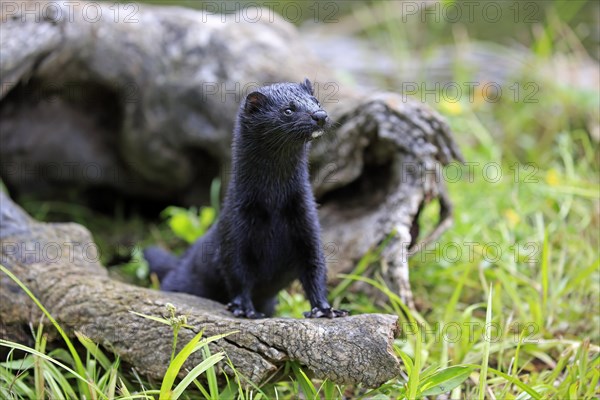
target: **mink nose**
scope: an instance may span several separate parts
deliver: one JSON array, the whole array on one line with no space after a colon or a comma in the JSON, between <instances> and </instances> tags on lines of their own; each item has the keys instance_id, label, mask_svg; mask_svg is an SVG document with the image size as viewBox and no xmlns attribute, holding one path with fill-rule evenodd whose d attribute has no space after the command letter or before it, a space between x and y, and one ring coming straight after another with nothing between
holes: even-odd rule
<instances>
[{"instance_id":1,"label":"mink nose","mask_svg":"<svg viewBox=\"0 0 600 400\"><path fill-rule=\"evenodd\" d=\"M316 121L316 122L319 127L323 127L325 124L328 116L326 112L323 110L318 110L311 114L312 119Z\"/></svg>"}]
</instances>

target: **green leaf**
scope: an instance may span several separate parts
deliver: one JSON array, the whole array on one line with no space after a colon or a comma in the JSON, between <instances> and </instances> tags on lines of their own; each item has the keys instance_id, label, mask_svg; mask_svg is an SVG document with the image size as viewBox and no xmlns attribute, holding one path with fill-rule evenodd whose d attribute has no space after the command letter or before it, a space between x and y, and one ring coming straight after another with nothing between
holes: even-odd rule
<instances>
[{"instance_id":1,"label":"green leaf","mask_svg":"<svg viewBox=\"0 0 600 400\"><path fill-rule=\"evenodd\" d=\"M541 399L541 395L533 388L520 380L514 377L504 373L491 367L488 367L490 372L503 378L508 381L517 386L529 394L533 399L537 400ZM480 375L480 379L482 379L481 377Z\"/></svg>"},{"instance_id":2,"label":"green leaf","mask_svg":"<svg viewBox=\"0 0 600 400\"><path fill-rule=\"evenodd\" d=\"M189 357L193 353L209 345L207 344L239 331L234 331L223 334L211 336L201 341L203 330L191 340L184 347L177 355L170 364L164 376L160 391L159 399L175 399L183 393L183 389L180 387L183 381L172 391L170 391L180 370L184 363ZM205 363L207 359L213 360L220 357L215 363L220 361L224 356L221 352L213 356L209 357L193 369L190 373L194 372L200 374L215 364ZM199 375L195 375L186 383L185 388ZM197 368L200 366L206 367L205 369Z\"/></svg>"},{"instance_id":3,"label":"green leaf","mask_svg":"<svg viewBox=\"0 0 600 400\"><path fill-rule=\"evenodd\" d=\"M294 372L296 378L306 398L310 399L315 398L317 393L316 389L311 381L297 363L292 363L292 368Z\"/></svg>"},{"instance_id":4,"label":"green leaf","mask_svg":"<svg viewBox=\"0 0 600 400\"><path fill-rule=\"evenodd\" d=\"M82 333L76 330L74 333L77 338L78 338L79 342L83 345L91 356L98 361L105 370L109 370L112 366L112 364L106 355L100 350L99 345L93 342L92 340Z\"/></svg>"},{"instance_id":5,"label":"green leaf","mask_svg":"<svg viewBox=\"0 0 600 400\"><path fill-rule=\"evenodd\" d=\"M43 368L44 363L40 358L34 356L35 361L34 372L34 377L35 389L36 395L40 398L46 398L45 394ZM35 336L35 349L41 353L45 353L47 338L43 333L43 323L40 323L37 332Z\"/></svg>"},{"instance_id":6,"label":"green leaf","mask_svg":"<svg viewBox=\"0 0 600 400\"><path fill-rule=\"evenodd\" d=\"M183 214L175 214L170 218L168 223L171 229L176 235L185 240L189 243L193 242L196 238L194 234L195 232L195 228L192 222L188 216L182 213Z\"/></svg>"},{"instance_id":7,"label":"green leaf","mask_svg":"<svg viewBox=\"0 0 600 400\"><path fill-rule=\"evenodd\" d=\"M50 398L58 400L66 400L65 394L66 390L69 386L60 385L55 379L59 377L60 375L47 374L46 379ZM70 397L75 399L76 397ZM73 392L73 396L75 395ZM39 393L38 396L39 399Z\"/></svg>"},{"instance_id":8,"label":"green leaf","mask_svg":"<svg viewBox=\"0 0 600 400\"><path fill-rule=\"evenodd\" d=\"M203 334L203 330L201 330L194 338L187 343L184 347L177 355L170 364L163 378L160 391L160 398L170 399L173 398L171 389L180 370L186 360L195 350L196 345L200 340Z\"/></svg>"},{"instance_id":9,"label":"green leaf","mask_svg":"<svg viewBox=\"0 0 600 400\"><path fill-rule=\"evenodd\" d=\"M408 378L408 390L407 397L410 399L415 399L420 397L418 390L420 382L420 374L422 362L422 342L423 340L420 325L419 327L413 319L412 321L416 327L415 347L414 352L415 353L413 362L414 364L412 370Z\"/></svg>"},{"instance_id":10,"label":"green leaf","mask_svg":"<svg viewBox=\"0 0 600 400\"><path fill-rule=\"evenodd\" d=\"M219 391L217 379L216 372L214 368L208 368L206 371L206 378L211 396L210 398L215 400L219 399ZM212 356L210 350L206 344L202 348L202 352L204 359L208 359Z\"/></svg>"},{"instance_id":11,"label":"green leaf","mask_svg":"<svg viewBox=\"0 0 600 400\"><path fill-rule=\"evenodd\" d=\"M548 310L547 306L548 298L549 276L548 270L549 264L549 251L548 232L547 227L544 231L544 237L542 251L541 273L542 289L542 307L543 311Z\"/></svg>"},{"instance_id":12,"label":"green leaf","mask_svg":"<svg viewBox=\"0 0 600 400\"><path fill-rule=\"evenodd\" d=\"M56 366L52 364L47 363L44 367L44 376L49 387L53 387L56 395L53 394L48 397L51 398L58 398L75 399L79 397L73 389L74 387L72 383L66 378L69 377L70 379L70 376L61 372Z\"/></svg>"},{"instance_id":13,"label":"green leaf","mask_svg":"<svg viewBox=\"0 0 600 400\"><path fill-rule=\"evenodd\" d=\"M184 390L200 375L211 368L225 357L223 352L220 352L209 357L204 360L190 371L182 380L172 392L171 399L176 399L183 394ZM161 399L162 397L162 387L161 389Z\"/></svg>"},{"instance_id":14,"label":"green leaf","mask_svg":"<svg viewBox=\"0 0 600 400\"><path fill-rule=\"evenodd\" d=\"M202 230L202 234L212 225L216 217L216 212L214 208L210 207L203 207L201 210L199 219L200 221L200 226Z\"/></svg>"},{"instance_id":15,"label":"green leaf","mask_svg":"<svg viewBox=\"0 0 600 400\"><path fill-rule=\"evenodd\" d=\"M132 310L129 310L130 313L140 316L147 319L167 325L171 326L172 324L167 319L153 316L149 315L142 314Z\"/></svg>"},{"instance_id":16,"label":"green leaf","mask_svg":"<svg viewBox=\"0 0 600 400\"><path fill-rule=\"evenodd\" d=\"M64 364L48 356L24 345L6 340L0 338L0 346L18 350L34 355L58 366L70 373L79 381L83 382L86 386L91 388L95 390L98 395L103 398L107 398L106 397L95 384L89 381L85 376L78 373ZM62 376L61 374L58 375Z\"/></svg>"},{"instance_id":17,"label":"green leaf","mask_svg":"<svg viewBox=\"0 0 600 400\"><path fill-rule=\"evenodd\" d=\"M100 391L100 390L91 383L86 380L86 370L72 342L59 324L27 287L10 271L0 264L0 270L16 283L29 297L51 322L62 338L67 346L75 364L75 368L78 374L83 379L76 381L81 395L85 395L87 397L91 397L91 388L92 388L98 391L101 397L106 397Z\"/></svg>"},{"instance_id":18,"label":"green leaf","mask_svg":"<svg viewBox=\"0 0 600 400\"><path fill-rule=\"evenodd\" d=\"M467 380L469 376L474 369L472 366L461 366L459 365L441 369L425 380L421 384L419 390L423 396L434 396L451 391Z\"/></svg>"},{"instance_id":19,"label":"green leaf","mask_svg":"<svg viewBox=\"0 0 600 400\"><path fill-rule=\"evenodd\" d=\"M129 391L122 378L120 376L119 379L119 388L123 396L127 397L131 397L131 393Z\"/></svg>"},{"instance_id":20,"label":"green leaf","mask_svg":"<svg viewBox=\"0 0 600 400\"><path fill-rule=\"evenodd\" d=\"M490 350L490 339L484 335L483 344L483 354L479 379L479 391L478 395L480 400L485 400L485 395L487 380L487 374L489 358ZM490 327L492 319L492 308L493 288L490 283L489 292L486 313L486 322L485 327Z\"/></svg>"},{"instance_id":21,"label":"green leaf","mask_svg":"<svg viewBox=\"0 0 600 400\"><path fill-rule=\"evenodd\" d=\"M0 363L0 367L6 368L8 370L12 370L25 371L32 368L34 365L34 358L30 356L26 356L25 358L21 359L13 360Z\"/></svg>"},{"instance_id":22,"label":"green leaf","mask_svg":"<svg viewBox=\"0 0 600 400\"><path fill-rule=\"evenodd\" d=\"M212 342L216 341L233 334L241 332L237 330L233 331L222 334L214 335L207 338L204 338L201 342L197 344L196 349L195 347L194 352L204 347L208 344Z\"/></svg>"},{"instance_id":23,"label":"green leaf","mask_svg":"<svg viewBox=\"0 0 600 400\"><path fill-rule=\"evenodd\" d=\"M209 227L214 223L217 213L216 209L212 207L202 207L199 212L194 206L188 209L179 207L171 206L165 209L161 214L163 217L168 218L168 224L171 230L180 238L190 243L192 243L204 234Z\"/></svg>"},{"instance_id":24,"label":"green leaf","mask_svg":"<svg viewBox=\"0 0 600 400\"><path fill-rule=\"evenodd\" d=\"M109 376L106 391L107 395L109 399L113 399L115 398L115 394L117 387L117 379L119 371L118 370L118 363L117 363L110 367L109 372Z\"/></svg>"},{"instance_id":25,"label":"green leaf","mask_svg":"<svg viewBox=\"0 0 600 400\"><path fill-rule=\"evenodd\" d=\"M404 352L400 350L398 350L398 354L399 354L402 360L407 372L408 377L412 374L413 364L412 359Z\"/></svg>"}]
</instances>

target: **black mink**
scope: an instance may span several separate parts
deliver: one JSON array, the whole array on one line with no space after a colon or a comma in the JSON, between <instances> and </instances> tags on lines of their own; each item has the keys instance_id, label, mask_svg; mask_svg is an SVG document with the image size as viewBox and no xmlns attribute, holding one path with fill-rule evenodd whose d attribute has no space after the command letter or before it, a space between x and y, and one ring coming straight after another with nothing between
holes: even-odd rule
<instances>
[{"instance_id":1,"label":"black mink","mask_svg":"<svg viewBox=\"0 0 600 400\"><path fill-rule=\"evenodd\" d=\"M232 155L232 175L219 219L204 236L195 242L180 259L158 248L147 249L144 254L152 269L162 280L161 289L168 291L185 292L223 302L236 317L259 318L273 315L277 293L299 278L313 310L303 314L309 318L347 316L347 311L333 309L327 301L326 278L326 264L320 241L320 229L314 197L309 183L308 156L311 141L323 134L330 124L328 116L314 96L311 82L307 79L302 83L280 83L262 87L248 95L240 106L233 136Z\"/></svg>"}]
</instances>

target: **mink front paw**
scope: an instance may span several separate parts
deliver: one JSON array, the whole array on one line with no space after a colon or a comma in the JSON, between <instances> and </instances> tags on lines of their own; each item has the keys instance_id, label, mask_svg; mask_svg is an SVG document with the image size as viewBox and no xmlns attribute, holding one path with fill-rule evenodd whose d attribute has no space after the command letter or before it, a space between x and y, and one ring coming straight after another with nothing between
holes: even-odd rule
<instances>
[{"instance_id":1,"label":"mink front paw","mask_svg":"<svg viewBox=\"0 0 600 400\"><path fill-rule=\"evenodd\" d=\"M309 312L303 312L305 318L328 318L345 317L349 315L349 312L346 310L338 310L331 307L325 308L321 308L315 307Z\"/></svg>"},{"instance_id":2,"label":"mink front paw","mask_svg":"<svg viewBox=\"0 0 600 400\"><path fill-rule=\"evenodd\" d=\"M265 314L258 312L254 310L242 307L242 305L233 302L229 302L226 306L228 310L232 312L234 316L239 318L258 319L266 318Z\"/></svg>"}]
</instances>

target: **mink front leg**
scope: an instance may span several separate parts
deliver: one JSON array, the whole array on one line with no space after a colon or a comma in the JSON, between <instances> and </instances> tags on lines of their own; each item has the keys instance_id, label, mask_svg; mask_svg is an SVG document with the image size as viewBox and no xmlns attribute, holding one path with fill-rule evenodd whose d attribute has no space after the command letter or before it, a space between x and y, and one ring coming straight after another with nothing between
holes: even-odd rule
<instances>
[{"instance_id":1,"label":"mink front leg","mask_svg":"<svg viewBox=\"0 0 600 400\"><path fill-rule=\"evenodd\" d=\"M303 313L306 318L322 318L320 317L330 318L343 317L348 316L348 311L333 309L327 300L327 286L326 288L327 274L326 265L322 251L319 245L317 245L315 256L302 272L300 279L306 295L312 307L311 311Z\"/></svg>"},{"instance_id":2,"label":"mink front leg","mask_svg":"<svg viewBox=\"0 0 600 400\"><path fill-rule=\"evenodd\" d=\"M248 292L245 291L239 295L235 296L232 301L227 304L227 309L233 313L235 317L243 317L251 319L258 319L267 317L263 313L255 311L252 301Z\"/></svg>"},{"instance_id":3,"label":"mink front leg","mask_svg":"<svg viewBox=\"0 0 600 400\"><path fill-rule=\"evenodd\" d=\"M242 262L239 248L231 247L225 249L227 256L223 258L223 278L231 300L226 306L228 310L232 312L235 317L239 317L253 319L266 318L265 314L256 311L251 296L254 286L254 277L250 276L248 265Z\"/></svg>"},{"instance_id":4,"label":"mink front leg","mask_svg":"<svg viewBox=\"0 0 600 400\"><path fill-rule=\"evenodd\" d=\"M244 279L247 275L240 272L229 275L226 279L227 287L231 297L231 301L226 306L228 310L232 312L235 317L239 317L253 319L266 318L265 314L256 311L251 296L253 285L250 281ZM237 271L244 271L243 266L237 266Z\"/></svg>"}]
</instances>

